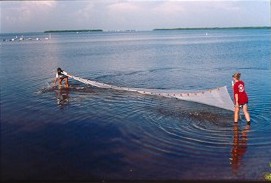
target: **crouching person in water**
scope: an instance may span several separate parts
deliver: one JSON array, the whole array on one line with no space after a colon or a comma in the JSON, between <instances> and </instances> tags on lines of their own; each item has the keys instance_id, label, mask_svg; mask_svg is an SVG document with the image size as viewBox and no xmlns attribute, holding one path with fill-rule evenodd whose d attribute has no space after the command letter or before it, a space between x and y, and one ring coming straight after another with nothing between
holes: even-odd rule
<instances>
[{"instance_id":1,"label":"crouching person in water","mask_svg":"<svg viewBox=\"0 0 271 183\"><path fill-rule=\"evenodd\" d=\"M60 68L57 68L56 77L54 83L55 86L57 81L58 81L59 86L62 86L62 81L65 80L65 85L68 89L69 85L68 76L67 77L68 73L64 71Z\"/></svg>"},{"instance_id":2,"label":"crouching person in water","mask_svg":"<svg viewBox=\"0 0 271 183\"><path fill-rule=\"evenodd\" d=\"M245 86L244 82L240 80L241 74L242 73L236 73L232 75L233 79L233 84L234 102L235 106L234 115L234 122L237 123L238 121L239 116L240 108L242 108L248 125L250 125L250 115L248 111L248 98L247 94L245 90Z\"/></svg>"}]
</instances>

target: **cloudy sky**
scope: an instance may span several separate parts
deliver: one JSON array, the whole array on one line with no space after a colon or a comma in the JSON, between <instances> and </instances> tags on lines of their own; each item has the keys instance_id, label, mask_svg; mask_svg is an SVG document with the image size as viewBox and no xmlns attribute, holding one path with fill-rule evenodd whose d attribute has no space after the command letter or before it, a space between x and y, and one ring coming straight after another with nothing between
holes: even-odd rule
<instances>
[{"instance_id":1,"label":"cloudy sky","mask_svg":"<svg viewBox=\"0 0 271 183\"><path fill-rule=\"evenodd\" d=\"M270 0L250 0L246 1L242 0L214 0L210 1L202 0L195 1L191 0L183 1L185 0L100 0L84 1L80 0L74 1L1 1L1 33L14 32L38 32L48 30L79 29L92 29L115 30L151 30L155 28L199 27L214 27L259 26L270 26Z\"/></svg>"}]
</instances>

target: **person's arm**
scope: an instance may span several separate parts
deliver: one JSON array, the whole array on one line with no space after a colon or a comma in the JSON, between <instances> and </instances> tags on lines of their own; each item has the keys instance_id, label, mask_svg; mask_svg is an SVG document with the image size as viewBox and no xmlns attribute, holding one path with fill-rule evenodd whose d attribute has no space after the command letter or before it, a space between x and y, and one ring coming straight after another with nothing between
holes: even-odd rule
<instances>
[{"instance_id":1,"label":"person's arm","mask_svg":"<svg viewBox=\"0 0 271 183\"><path fill-rule=\"evenodd\" d=\"M54 82L54 86L56 86L56 81L57 83L58 78L55 78Z\"/></svg>"},{"instance_id":2,"label":"person's arm","mask_svg":"<svg viewBox=\"0 0 271 183\"><path fill-rule=\"evenodd\" d=\"M235 103L236 107L239 107L238 98L238 94L235 94Z\"/></svg>"},{"instance_id":3,"label":"person's arm","mask_svg":"<svg viewBox=\"0 0 271 183\"><path fill-rule=\"evenodd\" d=\"M236 107L239 106L238 100L239 100L238 96L239 92L238 87L236 84L236 82L233 87L234 96L235 100L235 105Z\"/></svg>"},{"instance_id":4,"label":"person's arm","mask_svg":"<svg viewBox=\"0 0 271 183\"><path fill-rule=\"evenodd\" d=\"M56 73L56 76L54 82L54 86L55 86L58 79L58 73Z\"/></svg>"}]
</instances>

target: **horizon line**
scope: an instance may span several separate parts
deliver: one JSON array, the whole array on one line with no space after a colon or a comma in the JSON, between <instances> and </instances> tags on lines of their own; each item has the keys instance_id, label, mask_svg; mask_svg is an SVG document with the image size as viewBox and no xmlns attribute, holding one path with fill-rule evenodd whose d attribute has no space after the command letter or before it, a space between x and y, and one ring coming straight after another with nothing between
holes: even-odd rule
<instances>
[{"instance_id":1,"label":"horizon line","mask_svg":"<svg viewBox=\"0 0 271 183\"><path fill-rule=\"evenodd\" d=\"M112 29L108 30L98 29L59 29L53 30L39 31L35 31L13 32L6 32L0 33L1 34L12 34L31 33L51 33L78 32L131 32L150 31L155 31L174 30L207 30L226 29L271 29L271 26L234 26L230 27L187 27L163 28L157 28L146 30L128 29L122 29L124 30L118 29Z\"/></svg>"}]
</instances>

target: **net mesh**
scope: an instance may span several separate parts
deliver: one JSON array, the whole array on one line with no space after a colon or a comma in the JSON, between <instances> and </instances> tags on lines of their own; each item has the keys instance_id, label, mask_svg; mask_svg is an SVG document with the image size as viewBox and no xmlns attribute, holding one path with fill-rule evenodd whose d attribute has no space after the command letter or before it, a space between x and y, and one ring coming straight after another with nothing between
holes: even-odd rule
<instances>
[{"instance_id":1,"label":"net mesh","mask_svg":"<svg viewBox=\"0 0 271 183\"><path fill-rule=\"evenodd\" d=\"M87 79L81 78L76 76L68 75L70 77L80 82L100 88L111 89L125 91L137 92L142 94L149 95L154 95L166 97L170 98L174 98L182 100L195 102L204 104L224 109L232 111L234 110L234 105L232 100L229 94L226 86L221 87L213 89L197 91L172 90L156 89L135 88L121 87L103 83Z\"/></svg>"}]
</instances>

